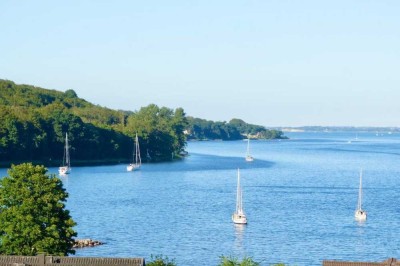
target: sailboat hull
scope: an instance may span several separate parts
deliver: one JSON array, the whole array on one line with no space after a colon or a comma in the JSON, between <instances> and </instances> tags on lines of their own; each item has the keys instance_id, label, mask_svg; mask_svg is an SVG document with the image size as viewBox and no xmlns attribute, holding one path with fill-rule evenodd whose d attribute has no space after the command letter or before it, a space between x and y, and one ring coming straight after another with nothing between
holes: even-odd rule
<instances>
[{"instance_id":1,"label":"sailboat hull","mask_svg":"<svg viewBox=\"0 0 400 266\"><path fill-rule=\"evenodd\" d=\"M356 210L355 213L355 219L359 221L365 221L367 218L367 213L365 211L361 210Z\"/></svg>"},{"instance_id":2,"label":"sailboat hull","mask_svg":"<svg viewBox=\"0 0 400 266\"><path fill-rule=\"evenodd\" d=\"M59 171L58 169L60 175L66 175L70 173L71 169L71 168L66 166L64 167L59 167Z\"/></svg>"},{"instance_id":3,"label":"sailboat hull","mask_svg":"<svg viewBox=\"0 0 400 266\"><path fill-rule=\"evenodd\" d=\"M139 169L140 166L138 165L131 164L127 166L127 171L129 172Z\"/></svg>"},{"instance_id":4,"label":"sailboat hull","mask_svg":"<svg viewBox=\"0 0 400 266\"><path fill-rule=\"evenodd\" d=\"M245 215L244 214L240 214L234 213L232 216L232 221L236 224L247 224L247 219Z\"/></svg>"},{"instance_id":5,"label":"sailboat hull","mask_svg":"<svg viewBox=\"0 0 400 266\"><path fill-rule=\"evenodd\" d=\"M254 158L252 156L248 156L244 159L248 162L250 162L254 161Z\"/></svg>"}]
</instances>

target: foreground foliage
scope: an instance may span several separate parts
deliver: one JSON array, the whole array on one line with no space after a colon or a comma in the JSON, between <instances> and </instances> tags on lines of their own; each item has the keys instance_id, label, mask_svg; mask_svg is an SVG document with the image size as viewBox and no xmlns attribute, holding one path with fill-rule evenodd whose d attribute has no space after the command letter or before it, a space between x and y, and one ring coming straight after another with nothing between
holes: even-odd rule
<instances>
[{"instance_id":1,"label":"foreground foliage","mask_svg":"<svg viewBox=\"0 0 400 266\"><path fill-rule=\"evenodd\" d=\"M222 256L220 258L221 260L219 265L217 266L260 266L260 263L253 261L253 259L251 258L246 257L241 261L238 259L234 257L230 257Z\"/></svg>"},{"instance_id":2,"label":"foreground foliage","mask_svg":"<svg viewBox=\"0 0 400 266\"><path fill-rule=\"evenodd\" d=\"M151 259L152 261L146 263L147 266L176 266L174 259L170 259L166 256L158 255L155 256L151 255Z\"/></svg>"},{"instance_id":3,"label":"foreground foliage","mask_svg":"<svg viewBox=\"0 0 400 266\"><path fill-rule=\"evenodd\" d=\"M61 180L53 175L47 175L47 169L43 166L36 166L28 163L10 167L12 168L8 171L9 176L0 180L0 254L9 255L22 255L33 256L40 252L61 256L74 253L72 247L74 242L73 237L77 235L73 228L75 223L69 215L69 211L65 209L65 202L68 196L64 188L63 189Z\"/></svg>"}]
</instances>

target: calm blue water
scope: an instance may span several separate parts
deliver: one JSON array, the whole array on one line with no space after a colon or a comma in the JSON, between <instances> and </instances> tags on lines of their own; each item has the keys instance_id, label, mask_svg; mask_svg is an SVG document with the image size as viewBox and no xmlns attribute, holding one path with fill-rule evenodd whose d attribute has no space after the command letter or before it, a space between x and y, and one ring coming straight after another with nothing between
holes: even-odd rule
<instances>
[{"instance_id":1,"label":"calm blue water","mask_svg":"<svg viewBox=\"0 0 400 266\"><path fill-rule=\"evenodd\" d=\"M217 265L220 255L249 256L265 265L282 262L292 265L321 265L323 259L332 259L358 261L382 261L389 257L400 257L400 135L378 135L367 133L358 133L358 141L354 140L356 133L292 133L287 135L292 139L283 141L251 141L251 151L256 160L252 163L245 163L246 142L188 142L189 157L180 162L144 165L138 172L126 172L125 165L90 167L74 167L70 176L62 179L70 196L67 205L76 223L79 238L91 238L106 242L103 246L77 250L76 256L131 257L144 257L149 259L151 255L162 254L175 259L178 265ZM249 223L245 226L235 226L231 221L231 215L235 208L236 178L237 167L241 169L244 207ZM364 207L369 215L366 223L357 223L353 217L357 199L360 167L363 171ZM0 176L6 175L6 170L0 169ZM50 172L56 173L56 168L50 168Z\"/></svg>"}]
</instances>

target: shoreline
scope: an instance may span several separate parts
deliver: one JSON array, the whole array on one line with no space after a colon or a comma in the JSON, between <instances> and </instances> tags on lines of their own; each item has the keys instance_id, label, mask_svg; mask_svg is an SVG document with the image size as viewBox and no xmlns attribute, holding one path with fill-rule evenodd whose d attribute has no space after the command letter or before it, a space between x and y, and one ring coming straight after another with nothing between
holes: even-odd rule
<instances>
[{"instance_id":1,"label":"shoreline","mask_svg":"<svg viewBox=\"0 0 400 266\"><path fill-rule=\"evenodd\" d=\"M105 166L123 164L128 164L132 161L125 159L105 159L103 160L72 160L72 168L76 166L76 167L91 166ZM44 160L22 160L20 161L0 161L0 169L3 168L7 169L11 168L11 165L18 165L24 163L31 163L35 165L43 165L47 168L54 167L59 167L62 163L58 161ZM173 162L179 160L181 160L188 155L178 155L172 160L162 160L143 162L147 164L152 164L168 162Z\"/></svg>"}]
</instances>

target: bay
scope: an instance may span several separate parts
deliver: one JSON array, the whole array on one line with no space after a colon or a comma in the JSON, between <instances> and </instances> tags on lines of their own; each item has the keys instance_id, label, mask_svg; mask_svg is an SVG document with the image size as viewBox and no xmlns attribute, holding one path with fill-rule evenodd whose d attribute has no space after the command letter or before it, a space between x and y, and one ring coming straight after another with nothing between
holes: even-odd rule
<instances>
[{"instance_id":1,"label":"bay","mask_svg":"<svg viewBox=\"0 0 400 266\"><path fill-rule=\"evenodd\" d=\"M176 260L177 265L217 265L221 255L241 258L248 256L264 265L281 262L291 265L321 265L324 259L359 261L382 261L390 257L400 258L400 231L398 227L400 220L399 194L400 176L400 135L346 132L321 132L317 133L287 133L289 140L273 141L251 141L251 152L255 159L252 163L245 162L246 141L223 142L219 141L189 142L187 149L190 155L181 161L155 164L144 164L139 171L126 172L126 165L87 167L73 167L70 176L61 178L69 194L67 206L77 224L75 228L79 238L91 238L107 243L99 247L78 249L75 256L123 257L145 257L148 261L151 255L162 254ZM235 208L236 172L240 167L244 207L249 223L244 226L235 226L230 219ZM354 220L354 212L357 202L359 171L363 168L364 209L369 213L366 223L359 223ZM0 176L6 176L6 169L0 169ZM57 168L49 168L49 172L56 174Z\"/></svg>"}]
</instances>

